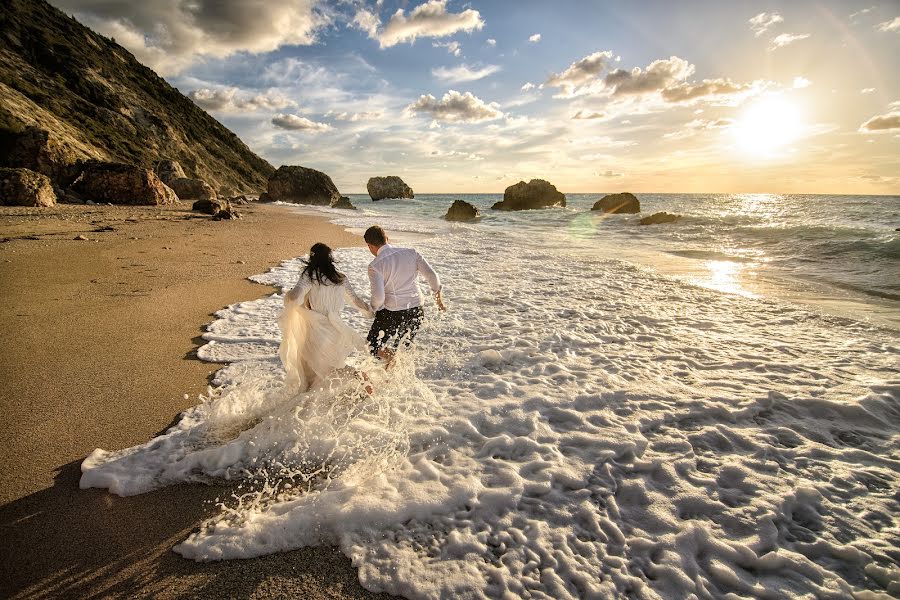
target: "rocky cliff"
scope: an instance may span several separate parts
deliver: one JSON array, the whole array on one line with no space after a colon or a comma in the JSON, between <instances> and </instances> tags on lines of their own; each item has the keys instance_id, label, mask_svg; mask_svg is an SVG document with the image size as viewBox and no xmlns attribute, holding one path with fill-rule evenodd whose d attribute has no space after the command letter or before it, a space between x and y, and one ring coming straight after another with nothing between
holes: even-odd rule
<instances>
[{"instance_id":1,"label":"rocky cliff","mask_svg":"<svg viewBox=\"0 0 900 600\"><path fill-rule=\"evenodd\" d=\"M177 159L190 177L202 179L218 190L254 191L264 189L273 167L255 154L235 135L113 41L90 30L42 0L1 0L0 5L0 146L9 147L9 142L28 128L35 126L48 132L57 151L71 160L90 158L134 164L150 168L160 159Z\"/></svg>"}]
</instances>

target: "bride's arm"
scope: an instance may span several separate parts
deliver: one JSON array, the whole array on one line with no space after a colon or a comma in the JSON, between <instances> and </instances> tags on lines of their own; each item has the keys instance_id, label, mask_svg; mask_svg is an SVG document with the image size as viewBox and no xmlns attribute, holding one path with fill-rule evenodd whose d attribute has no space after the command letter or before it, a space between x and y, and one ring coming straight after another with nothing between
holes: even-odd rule
<instances>
[{"instance_id":1,"label":"bride's arm","mask_svg":"<svg viewBox=\"0 0 900 600\"><path fill-rule=\"evenodd\" d=\"M288 292L284 295L284 304L286 305L293 302L303 302L311 286L311 282L309 278L301 275L296 285Z\"/></svg>"},{"instance_id":2,"label":"bride's arm","mask_svg":"<svg viewBox=\"0 0 900 600\"><path fill-rule=\"evenodd\" d=\"M365 316L369 318L373 318L374 314L370 306L359 297L355 292L349 280L345 279L343 285L346 300L352 304Z\"/></svg>"}]
</instances>

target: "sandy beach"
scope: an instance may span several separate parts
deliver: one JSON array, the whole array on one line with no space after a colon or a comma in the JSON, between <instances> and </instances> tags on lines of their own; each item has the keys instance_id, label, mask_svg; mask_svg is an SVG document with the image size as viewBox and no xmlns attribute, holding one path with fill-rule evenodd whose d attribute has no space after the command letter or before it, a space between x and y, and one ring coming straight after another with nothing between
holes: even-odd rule
<instances>
[{"instance_id":1,"label":"sandy beach","mask_svg":"<svg viewBox=\"0 0 900 600\"><path fill-rule=\"evenodd\" d=\"M197 598L252 597L354 598L374 596L361 588L348 558L331 548L311 548L257 559L204 564L185 560L170 550L204 519L216 513L213 500L229 490L217 486L181 485L125 499L97 489L79 490L80 462L94 448L118 449L145 442L169 426L181 410L196 404L216 366L197 360L198 338L214 312L229 304L266 295L272 289L246 280L289 257L304 254L315 240L336 246L359 245L359 240L321 218L297 215L275 205L240 206L243 220L214 222L183 204L177 207L78 206L62 205L48 209L0 207L0 279L4 292L0 310L0 343L8 357L0 365L2 425L0 492L0 523L2 527L0 597L193 597Z\"/></svg>"}]
</instances>

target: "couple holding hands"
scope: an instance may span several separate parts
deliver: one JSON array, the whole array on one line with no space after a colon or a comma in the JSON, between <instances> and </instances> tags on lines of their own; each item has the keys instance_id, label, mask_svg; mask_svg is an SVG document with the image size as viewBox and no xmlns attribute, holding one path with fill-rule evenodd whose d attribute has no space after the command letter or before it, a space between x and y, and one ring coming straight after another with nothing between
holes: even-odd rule
<instances>
[{"instance_id":1,"label":"couple holding hands","mask_svg":"<svg viewBox=\"0 0 900 600\"><path fill-rule=\"evenodd\" d=\"M285 308L278 320L283 335L279 353L287 375L288 384L297 384L302 392L323 382L335 371L342 369L348 356L355 350L368 349L373 355L390 364L398 347L412 342L425 316L416 280L421 274L432 289L439 310L444 311L439 277L425 259L414 249L389 245L387 236L381 226L372 226L365 231L364 240L374 258L367 268L371 289L370 303L366 303L356 294L345 275L336 269L331 248L322 243L313 244L296 286L284 295ZM346 300L363 314L374 319L366 340L339 317ZM371 386L367 384L366 389L371 394Z\"/></svg>"}]
</instances>

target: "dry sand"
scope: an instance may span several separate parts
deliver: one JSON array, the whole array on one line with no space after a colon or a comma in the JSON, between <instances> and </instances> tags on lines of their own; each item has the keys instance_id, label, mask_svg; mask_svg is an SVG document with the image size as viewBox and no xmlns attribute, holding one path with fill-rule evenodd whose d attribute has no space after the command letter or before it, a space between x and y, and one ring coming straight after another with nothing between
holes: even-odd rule
<instances>
[{"instance_id":1,"label":"dry sand","mask_svg":"<svg viewBox=\"0 0 900 600\"><path fill-rule=\"evenodd\" d=\"M201 332L213 312L229 304L263 296L272 290L245 279L289 257L303 255L315 240L337 246L358 245L362 241L320 218L298 215L282 207L263 205L238 206L244 220L214 222L185 208L62 206L46 209L0 207L0 347L3 355L0 378L0 597L337 598L377 597L361 588L349 560L333 548L312 548L258 559L202 564L182 559L170 549L216 510L212 500L229 491L217 486L179 485L128 499L78 487L81 459L94 448L117 449L144 442L169 426L180 411L196 403L215 367L195 358Z\"/></svg>"}]
</instances>

